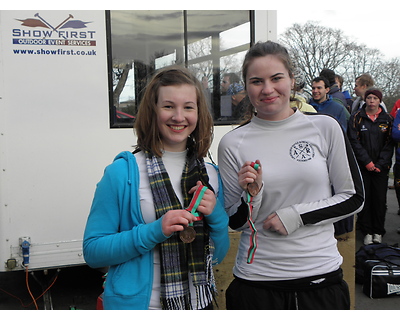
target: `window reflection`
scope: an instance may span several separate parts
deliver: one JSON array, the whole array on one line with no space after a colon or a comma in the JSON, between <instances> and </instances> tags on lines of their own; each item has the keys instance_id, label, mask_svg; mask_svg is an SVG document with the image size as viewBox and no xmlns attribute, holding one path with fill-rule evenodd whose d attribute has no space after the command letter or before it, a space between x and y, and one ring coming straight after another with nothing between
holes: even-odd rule
<instances>
[{"instance_id":1,"label":"window reflection","mask_svg":"<svg viewBox=\"0 0 400 320\"><path fill-rule=\"evenodd\" d=\"M232 72L239 75L244 54L250 46L250 30L249 11L220 11L216 10L202 11L173 11L139 10L127 11L107 11L110 57L110 74L112 74L112 87L110 84L110 110L112 127L123 127L132 126L133 118L121 117L126 114L134 117L137 111L145 85L155 70L170 65L177 64L186 65L202 83L209 103L209 107L216 124L232 123L238 120L234 110L233 100L231 96L227 96L228 92L222 93L221 82L224 74Z\"/></svg>"},{"instance_id":2,"label":"window reflection","mask_svg":"<svg viewBox=\"0 0 400 320\"><path fill-rule=\"evenodd\" d=\"M250 22L246 22L246 23L240 25L222 32L220 34L220 50L222 51L240 46L249 42L250 28Z\"/></svg>"},{"instance_id":3,"label":"window reflection","mask_svg":"<svg viewBox=\"0 0 400 320\"><path fill-rule=\"evenodd\" d=\"M211 36L188 44L188 60L192 60L198 58L202 58L202 57L211 55L212 42L212 38Z\"/></svg>"}]
</instances>

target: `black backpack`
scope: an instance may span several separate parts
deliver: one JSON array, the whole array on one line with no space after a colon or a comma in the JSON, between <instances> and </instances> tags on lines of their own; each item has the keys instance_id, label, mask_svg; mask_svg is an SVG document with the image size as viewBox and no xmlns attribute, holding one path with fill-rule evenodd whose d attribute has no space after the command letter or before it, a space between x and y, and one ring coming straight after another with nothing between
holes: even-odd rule
<instances>
[{"instance_id":1,"label":"black backpack","mask_svg":"<svg viewBox=\"0 0 400 320\"><path fill-rule=\"evenodd\" d=\"M355 275L355 279L356 283L363 284L364 282L364 271L365 261L370 260L378 260L392 264L400 266L400 249L396 246L391 246L385 243L381 243L379 244L375 244L365 245L361 247L356 253L355 262L355 269L356 267Z\"/></svg>"}]
</instances>

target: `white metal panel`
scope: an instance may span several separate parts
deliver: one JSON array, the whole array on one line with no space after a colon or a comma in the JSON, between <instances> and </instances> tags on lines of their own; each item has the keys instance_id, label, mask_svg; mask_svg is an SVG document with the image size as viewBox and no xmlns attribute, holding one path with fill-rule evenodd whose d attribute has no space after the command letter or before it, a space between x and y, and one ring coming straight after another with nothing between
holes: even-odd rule
<instances>
[{"instance_id":1,"label":"white metal panel","mask_svg":"<svg viewBox=\"0 0 400 320\"><path fill-rule=\"evenodd\" d=\"M29 267L33 269L38 267L58 265L70 265L83 263L81 241L95 186L102 174L104 167L111 162L116 154L123 150L130 150L135 141L132 129L109 129L108 84L106 50L105 11L0 11L1 45L1 61L0 168L0 271L4 271L4 261L14 255L20 236L29 236L32 242L32 255ZM85 29L64 29L79 32L88 31L97 45L89 47L42 45L13 45L14 38L42 38L39 33L42 28L26 27L21 25L21 20L37 18L36 14L55 28L71 14L77 20L88 22ZM50 50L95 50L95 55L47 54L38 50L36 54L15 54L15 49ZM36 254L48 245L55 247L53 251L57 251L57 244L69 247L66 251L61 250L57 255ZM73 39L71 34L65 34L67 39ZM53 38L60 39L60 34Z\"/></svg>"},{"instance_id":2,"label":"white metal panel","mask_svg":"<svg viewBox=\"0 0 400 320\"><path fill-rule=\"evenodd\" d=\"M112 162L115 155L124 150L131 150L136 140L132 129L109 129L108 85L105 18L105 11L76 10L68 11L11 11L0 11L0 271L6 271L5 263L10 257L19 260L16 270L21 269L20 237L29 237L32 243L29 269L75 265L84 263L82 252L82 237L95 186L101 177L105 166ZM276 39L276 11L256 11L256 40ZM210 152L216 162L219 139L234 126L218 126ZM76 30L66 28L62 34L58 26L71 16L75 19L86 23L87 27ZM22 26L26 19L37 19L49 25L53 35L40 33L46 28ZM83 40L96 41L95 46L68 46L66 40ZM35 39L38 45L12 43L14 39ZM43 39L65 39L66 42L44 44ZM94 49L93 55L73 55L71 50L86 52ZM21 49L34 50L29 54L15 51ZM80 32L87 32L84 39ZM49 50L54 49L54 54Z\"/></svg>"},{"instance_id":3,"label":"white metal panel","mask_svg":"<svg viewBox=\"0 0 400 320\"><path fill-rule=\"evenodd\" d=\"M277 10L255 10L255 42L271 40L272 41L277 41Z\"/></svg>"}]
</instances>

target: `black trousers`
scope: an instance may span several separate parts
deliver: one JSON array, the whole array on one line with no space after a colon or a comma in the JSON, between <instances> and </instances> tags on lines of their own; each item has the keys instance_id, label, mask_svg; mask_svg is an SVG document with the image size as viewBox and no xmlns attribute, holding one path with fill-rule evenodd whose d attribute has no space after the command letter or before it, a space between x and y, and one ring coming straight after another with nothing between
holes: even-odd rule
<instances>
[{"instance_id":1,"label":"black trousers","mask_svg":"<svg viewBox=\"0 0 400 320\"><path fill-rule=\"evenodd\" d=\"M395 163L393 167L394 179L394 186L396 194L396 196L398 203L399 210L400 208L400 164L396 163Z\"/></svg>"},{"instance_id":2,"label":"black trousers","mask_svg":"<svg viewBox=\"0 0 400 320\"><path fill-rule=\"evenodd\" d=\"M350 296L347 283L343 279L342 269L338 269L337 271L323 275L294 280L266 282L248 281L236 277L229 286L226 292L226 304L227 310L350 310Z\"/></svg>"},{"instance_id":3,"label":"black trousers","mask_svg":"<svg viewBox=\"0 0 400 320\"><path fill-rule=\"evenodd\" d=\"M363 178L365 193L365 199L364 206L361 212L358 213L357 224L364 235L369 234L378 234L383 235L386 233L385 226L385 221L387 206L387 199L388 177L389 171L386 170L379 173L367 171L366 169L359 167Z\"/></svg>"}]
</instances>

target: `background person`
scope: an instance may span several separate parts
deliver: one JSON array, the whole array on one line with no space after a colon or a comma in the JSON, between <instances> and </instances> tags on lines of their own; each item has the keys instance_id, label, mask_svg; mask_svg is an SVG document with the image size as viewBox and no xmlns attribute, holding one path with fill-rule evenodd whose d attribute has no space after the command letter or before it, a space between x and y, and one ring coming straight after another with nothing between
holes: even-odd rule
<instances>
[{"instance_id":1,"label":"background person","mask_svg":"<svg viewBox=\"0 0 400 320\"><path fill-rule=\"evenodd\" d=\"M315 109L318 113L327 114L332 116L338 121L345 132L346 132L347 128L346 108L338 102L337 102L328 94L330 91L328 80L321 76L313 79L312 82L312 97L309 102Z\"/></svg>"},{"instance_id":2,"label":"background person","mask_svg":"<svg viewBox=\"0 0 400 320\"><path fill-rule=\"evenodd\" d=\"M324 68L320 73L319 77L323 77L327 79L329 84L329 95L336 101L342 104L346 109L347 111L347 102L344 94L340 89L340 88L336 82L336 75L334 71L330 69L326 68Z\"/></svg>"},{"instance_id":3,"label":"background person","mask_svg":"<svg viewBox=\"0 0 400 320\"><path fill-rule=\"evenodd\" d=\"M349 113L350 113L350 111L353 101L350 94L348 90L343 90L344 81L343 77L337 74L335 76L335 81L340 90L343 94L345 98L347 103L346 107Z\"/></svg>"},{"instance_id":4,"label":"background person","mask_svg":"<svg viewBox=\"0 0 400 320\"><path fill-rule=\"evenodd\" d=\"M392 137L395 143L395 152L396 154L395 163L393 167L394 181L394 188L396 193L396 197L398 204L398 213L400 216L400 114L399 112L395 112L395 116L392 129ZM400 101L400 100L397 100L396 104Z\"/></svg>"},{"instance_id":5,"label":"background person","mask_svg":"<svg viewBox=\"0 0 400 320\"><path fill-rule=\"evenodd\" d=\"M307 103L308 99L308 98L304 91L305 83L305 79L304 72L298 67L296 67L294 73L294 80L295 78L294 88L292 91L292 95L290 99L290 103L291 107L295 107L301 111L302 112L309 112L316 113L316 110L311 105Z\"/></svg>"},{"instance_id":6,"label":"background person","mask_svg":"<svg viewBox=\"0 0 400 320\"><path fill-rule=\"evenodd\" d=\"M351 107L351 112L349 113L353 113L360 109L361 109L365 102L364 100L365 94L365 93L369 88L373 87L375 83L373 79L370 74L366 73L363 74L356 78L355 82L354 93L355 93L357 97L354 101ZM387 113L387 109L383 101L380 104Z\"/></svg>"},{"instance_id":7,"label":"background person","mask_svg":"<svg viewBox=\"0 0 400 320\"><path fill-rule=\"evenodd\" d=\"M248 107L249 103L248 97L243 85L242 85L238 83L235 85L231 86L230 91L232 95L231 94L232 106L232 118L236 120L237 119L241 120L244 116Z\"/></svg>"},{"instance_id":8,"label":"background person","mask_svg":"<svg viewBox=\"0 0 400 320\"><path fill-rule=\"evenodd\" d=\"M236 73L230 72L232 73L226 73L223 75L223 79L221 83L221 95L225 95L230 94L232 93L228 93L229 88L234 84L236 83L240 83L240 79L239 77Z\"/></svg>"},{"instance_id":9,"label":"background person","mask_svg":"<svg viewBox=\"0 0 400 320\"><path fill-rule=\"evenodd\" d=\"M364 236L364 245L382 242L382 236L386 233L385 228L385 221L387 197L388 177L392 162L392 158L394 150L394 145L391 134L393 119L391 115L386 112L381 105L382 99L382 93L379 89L371 88L366 91L364 96L365 102L361 109L352 114L349 121L348 136L361 171L364 183L365 191L365 204L363 210L358 214L357 225Z\"/></svg>"}]
</instances>

